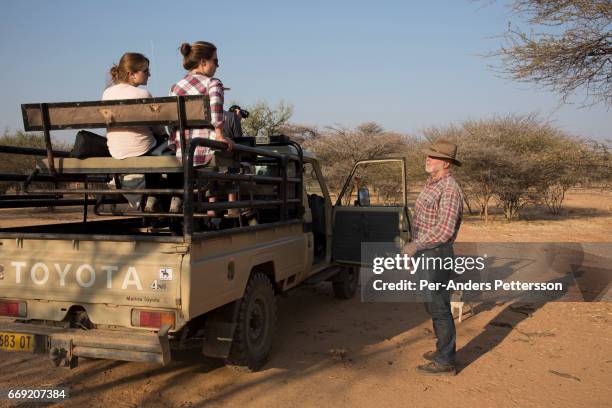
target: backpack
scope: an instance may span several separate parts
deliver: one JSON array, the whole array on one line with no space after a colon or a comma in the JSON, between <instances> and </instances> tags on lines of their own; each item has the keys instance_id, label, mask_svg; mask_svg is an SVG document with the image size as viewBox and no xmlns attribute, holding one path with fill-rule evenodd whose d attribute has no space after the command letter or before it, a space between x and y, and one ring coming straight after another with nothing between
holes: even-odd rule
<instances>
[{"instance_id":1,"label":"backpack","mask_svg":"<svg viewBox=\"0 0 612 408\"><path fill-rule=\"evenodd\" d=\"M80 130L76 136L74 146L70 153L70 157L74 158L83 159L91 157L111 157L107 144L107 139L104 137L94 133L84 130Z\"/></svg>"}]
</instances>

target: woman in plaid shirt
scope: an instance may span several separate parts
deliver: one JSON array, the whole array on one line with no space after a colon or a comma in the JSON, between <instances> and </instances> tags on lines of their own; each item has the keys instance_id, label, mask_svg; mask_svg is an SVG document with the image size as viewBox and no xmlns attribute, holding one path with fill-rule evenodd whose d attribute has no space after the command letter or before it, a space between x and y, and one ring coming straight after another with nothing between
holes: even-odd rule
<instances>
[{"instance_id":1,"label":"woman in plaid shirt","mask_svg":"<svg viewBox=\"0 0 612 408\"><path fill-rule=\"evenodd\" d=\"M210 42L198 41L192 44L184 43L180 46L180 51L183 56L183 67L188 71L187 75L172 86L170 92L170 96L189 95L208 95L210 102L211 118L214 130L206 128L192 129L185 130L185 139L204 138L215 140L227 143L229 152L234 149L234 143L229 139L225 138L223 133L224 123L223 107L224 99L224 90L222 82L218 79L213 77L219 65L216 46ZM194 166L203 166L208 165L214 154L213 150L203 146L197 146L194 153ZM181 148L179 130L174 130L170 135L168 145L176 150L176 156L181 160ZM180 208L179 197L174 197L171 210ZM235 193L230 193L228 199L230 201L236 201ZM208 202L216 202L216 197L211 195ZM234 216L237 210L233 209L227 212ZM208 211L209 216L216 216L215 211Z\"/></svg>"},{"instance_id":2,"label":"woman in plaid shirt","mask_svg":"<svg viewBox=\"0 0 612 408\"><path fill-rule=\"evenodd\" d=\"M209 42L199 41L192 44L184 43L180 46L180 51L183 56L183 67L188 71L187 75L172 86L170 92L170 96L189 95L207 95L210 101L211 117L214 131L208 128L192 129L185 130L185 137L187 141L193 138L205 138L225 142L229 145L229 149L233 150L233 142L223 136L224 119L223 112L224 94L223 85L219 79L213 77L219 65L216 46ZM194 154L194 165L206 165L212 158L213 153L208 147L198 146ZM175 147L177 157L181 159L181 150L179 130L175 130L170 134L169 145Z\"/></svg>"}]
</instances>

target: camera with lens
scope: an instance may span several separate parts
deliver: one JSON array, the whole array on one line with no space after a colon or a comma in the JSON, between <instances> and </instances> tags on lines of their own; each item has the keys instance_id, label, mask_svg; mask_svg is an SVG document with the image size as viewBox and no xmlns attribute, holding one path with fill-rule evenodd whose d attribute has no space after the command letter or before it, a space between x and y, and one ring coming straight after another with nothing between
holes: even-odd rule
<instances>
[{"instance_id":1,"label":"camera with lens","mask_svg":"<svg viewBox=\"0 0 612 408\"><path fill-rule=\"evenodd\" d=\"M237 105L232 105L229 109L228 111L238 113L241 117L241 118L245 119L249 117L249 112L246 110Z\"/></svg>"}]
</instances>

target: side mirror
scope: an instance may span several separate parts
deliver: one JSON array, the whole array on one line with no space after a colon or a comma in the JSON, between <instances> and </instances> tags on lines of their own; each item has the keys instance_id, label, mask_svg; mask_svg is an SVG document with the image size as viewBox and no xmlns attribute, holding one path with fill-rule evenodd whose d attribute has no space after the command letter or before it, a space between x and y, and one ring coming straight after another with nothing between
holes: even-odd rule
<instances>
[{"instance_id":1,"label":"side mirror","mask_svg":"<svg viewBox=\"0 0 612 408\"><path fill-rule=\"evenodd\" d=\"M358 206L362 206L362 207L366 206L370 206L370 200L369 189L366 187L360 187L358 191Z\"/></svg>"}]
</instances>

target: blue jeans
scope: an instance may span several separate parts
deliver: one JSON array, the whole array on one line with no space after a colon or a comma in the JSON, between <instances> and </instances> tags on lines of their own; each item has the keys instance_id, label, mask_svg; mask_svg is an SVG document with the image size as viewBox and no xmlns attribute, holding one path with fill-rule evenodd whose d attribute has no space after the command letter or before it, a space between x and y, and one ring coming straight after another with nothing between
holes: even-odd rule
<instances>
[{"instance_id":1,"label":"blue jeans","mask_svg":"<svg viewBox=\"0 0 612 408\"><path fill-rule=\"evenodd\" d=\"M428 292L429 299L424 304L426 310L432 319L434 332L437 337L435 362L446 366L455 364L456 344L456 330L450 306L450 292L443 288L436 290L432 290ZM446 285L451 277L452 270L441 268L437 265L427 270L421 270L422 276L426 278L430 282L442 283ZM429 258L446 258L454 256L452 245L448 244L444 244L433 249L422 250L416 253L414 257L419 257L423 255L424 259Z\"/></svg>"},{"instance_id":2,"label":"blue jeans","mask_svg":"<svg viewBox=\"0 0 612 408\"><path fill-rule=\"evenodd\" d=\"M158 143L157 144L143 155L148 156L160 156L165 155L165 152L168 148L168 142L166 141L162 141Z\"/></svg>"}]
</instances>

